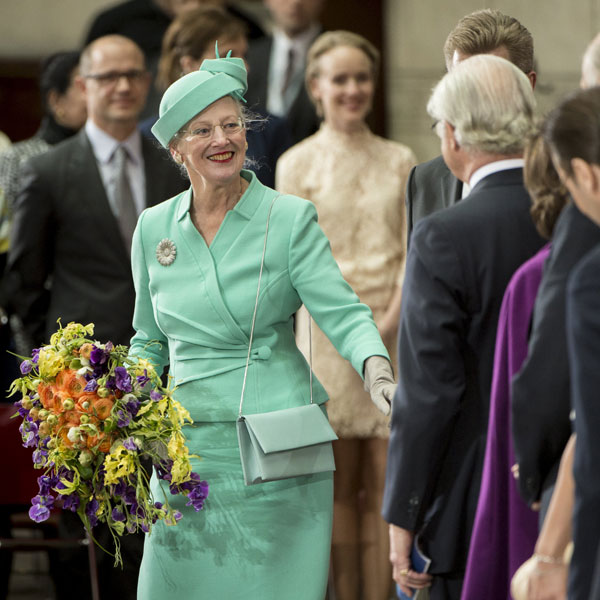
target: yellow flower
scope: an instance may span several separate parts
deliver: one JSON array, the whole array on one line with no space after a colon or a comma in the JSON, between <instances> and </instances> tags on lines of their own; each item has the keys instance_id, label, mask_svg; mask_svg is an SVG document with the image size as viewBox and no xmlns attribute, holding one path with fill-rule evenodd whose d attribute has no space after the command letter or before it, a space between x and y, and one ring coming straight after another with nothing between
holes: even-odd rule
<instances>
[{"instance_id":1,"label":"yellow flower","mask_svg":"<svg viewBox=\"0 0 600 600\"><path fill-rule=\"evenodd\" d=\"M173 465L171 469L172 480L172 484L180 483L188 479L191 469L189 458L189 451L186 445L184 436L178 432L174 432L170 438L167 447L168 455L173 461Z\"/></svg>"},{"instance_id":2,"label":"yellow flower","mask_svg":"<svg viewBox=\"0 0 600 600\"><path fill-rule=\"evenodd\" d=\"M127 476L135 472L136 466L134 457L121 443L107 455L104 461L105 473L105 485L115 484L119 483L119 479Z\"/></svg>"},{"instance_id":3,"label":"yellow flower","mask_svg":"<svg viewBox=\"0 0 600 600\"><path fill-rule=\"evenodd\" d=\"M61 353L57 352L50 347L46 346L41 349L39 354L38 365L40 376L43 378L54 378L61 370L65 369L65 360Z\"/></svg>"}]
</instances>

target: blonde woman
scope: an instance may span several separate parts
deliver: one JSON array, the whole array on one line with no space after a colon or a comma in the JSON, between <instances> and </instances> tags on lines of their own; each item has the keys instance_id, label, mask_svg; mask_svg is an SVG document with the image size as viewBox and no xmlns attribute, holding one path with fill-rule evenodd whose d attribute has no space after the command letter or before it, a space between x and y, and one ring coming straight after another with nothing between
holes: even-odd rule
<instances>
[{"instance_id":1,"label":"blonde woman","mask_svg":"<svg viewBox=\"0 0 600 600\"><path fill-rule=\"evenodd\" d=\"M390 352L394 353L405 258L405 225L404 192L409 171L416 161L413 152L407 146L373 135L366 123L372 104L379 62L379 52L364 37L345 31L323 33L312 45L307 57L306 86L323 122L319 131L284 153L277 163L276 186L279 191L307 198L316 205L320 224L331 243L332 250L344 277L360 297L372 310L380 332ZM388 559L388 531L380 513L385 473L388 431L388 418L363 405L366 393L360 378L339 359L334 348L319 329L313 325L312 348L314 371L329 395L328 409L331 421L340 439L334 443L336 470L334 481L334 521L332 549L332 568L337 600L387 600L391 579L391 569ZM303 310L297 315L296 334L299 347L308 354L308 314Z\"/></svg>"}]
</instances>

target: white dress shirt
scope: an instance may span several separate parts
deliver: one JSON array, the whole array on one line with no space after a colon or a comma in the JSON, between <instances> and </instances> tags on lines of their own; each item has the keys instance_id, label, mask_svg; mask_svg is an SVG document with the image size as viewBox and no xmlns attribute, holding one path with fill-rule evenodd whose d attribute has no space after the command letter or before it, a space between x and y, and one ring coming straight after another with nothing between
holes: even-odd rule
<instances>
[{"instance_id":1,"label":"white dress shirt","mask_svg":"<svg viewBox=\"0 0 600 600\"><path fill-rule=\"evenodd\" d=\"M293 38L289 38L284 32L278 29L273 30L273 42L270 56L267 95L267 111L277 116L285 116L289 110L304 83L304 75L306 63L306 56L310 46L320 31L320 25L314 24L305 31ZM281 92L283 88L288 64L288 59L290 48L294 52L293 75L284 95Z\"/></svg>"},{"instance_id":2,"label":"white dress shirt","mask_svg":"<svg viewBox=\"0 0 600 600\"><path fill-rule=\"evenodd\" d=\"M120 142L98 127L92 120L88 119L85 125L85 130L92 147L113 214L117 215L115 192L117 174L113 158L115 151L119 145L124 145L128 153L127 174L138 216L146 206L145 191L145 178L144 163L141 144L141 134L137 128L126 140Z\"/></svg>"},{"instance_id":3,"label":"white dress shirt","mask_svg":"<svg viewBox=\"0 0 600 600\"><path fill-rule=\"evenodd\" d=\"M476 170L471 176L469 183L469 189L472 190L481 180L490 175L497 172L518 168L523 168L524 164L524 158L515 158L513 159L505 159L489 163Z\"/></svg>"}]
</instances>

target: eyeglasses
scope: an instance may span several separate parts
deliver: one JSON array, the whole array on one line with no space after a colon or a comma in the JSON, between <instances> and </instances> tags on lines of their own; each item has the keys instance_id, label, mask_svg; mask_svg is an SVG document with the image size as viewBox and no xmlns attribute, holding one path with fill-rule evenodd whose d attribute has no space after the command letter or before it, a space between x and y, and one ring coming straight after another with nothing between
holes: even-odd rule
<instances>
[{"instance_id":1,"label":"eyeglasses","mask_svg":"<svg viewBox=\"0 0 600 600\"><path fill-rule=\"evenodd\" d=\"M201 124L197 127L191 130L187 130L181 131L178 135L187 141L191 141L195 138L207 139L212 137L217 126L221 128L225 136L226 136L238 133L245 127L244 121L240 118L230 118L232 119L227 119L219 124L212 125L206 124Z\"/></svg>"},{"instance_id":2,"label":"eyeglasses","mask_svg":"<svg viewBox=\"0 0 600 600\"><path fill-rule=\"evenodd\" d=\"M136 84L142 81L147 76L147 72L143 70L137 70L133 69L128 71L110 71L105 73L89 74L84 76L85 78L94 80L103 86L110 86L115 85L124 76L130 84Z\"/></svg>"}]
</instances>

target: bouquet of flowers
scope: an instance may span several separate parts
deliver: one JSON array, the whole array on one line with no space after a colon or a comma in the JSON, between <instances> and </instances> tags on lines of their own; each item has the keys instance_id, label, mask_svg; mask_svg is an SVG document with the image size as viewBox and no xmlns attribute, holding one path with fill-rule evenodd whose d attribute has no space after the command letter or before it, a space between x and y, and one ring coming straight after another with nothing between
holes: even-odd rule
<instances>
[{"instance_id":1,"label":"bouquet of flowers","mask_svg":"<svg viewBox=\"0 0 600 600\"><path fill-rule=\"evenodd\" d=\"M39 492L33 499L29 514L37 523L46 520L55 504L78 514L89 533L98 522L107 523L115 543L115 564L121 564L119 536L140 530L149 533L156 520L174 526L183 515L170 507L165 486L173 494L187 495L187 505L201 511L208 492L208 484L191 470L190 455L182 431L184 424L193 422L189 414L172 396L173 390L163 386L159 375L148 360L128 356L128 347L92 341L93 324L70 323L51 337L50 344L33 351L32 358L23 360L20 367L22 376L12 383L11 392L20 392L22 397L15 403L22 421L20 428L24 446L33 448L33 465L45 472L38 478ZM162 499L154 498L149 486L150 475L144 466L150 458L160 480L164 481Z\"/></svg>"}]
</instances>

